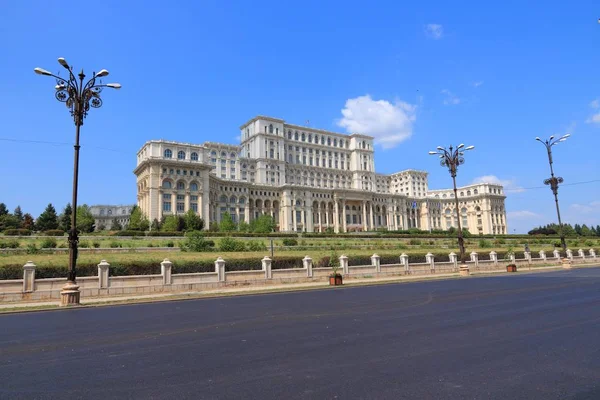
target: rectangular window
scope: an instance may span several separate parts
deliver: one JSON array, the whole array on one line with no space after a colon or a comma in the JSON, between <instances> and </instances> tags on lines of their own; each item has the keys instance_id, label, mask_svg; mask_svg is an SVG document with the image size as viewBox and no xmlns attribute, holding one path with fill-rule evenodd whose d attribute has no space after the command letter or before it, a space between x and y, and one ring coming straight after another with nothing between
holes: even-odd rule
<instances>
[{"instance_id":1,"label":"rectangular window","mask_svg":"<svg viewBox=\"0 0 600 400\"><path fill-rule=\"evenodd\" d=\"M198 201L198 196L196 195L191 195L190 198L191 201Z\"/></svg>"},{"instance_id":2,"label":"rectangular window","mask_svg":"<svg viewBox=\"0 0 600 400\"><path fill-rule=\"evenodd\" d=\"M179 195L178 193L177 198L178 201L182 201L186 198L185 197L184 195Z\"/></svg>"},{"instance_id":3,"label":"rectangular window","mask_svg":"<svg viewBox=\"0 0 600 400\"><path fill-rule=\"evenodd\" d=\"M167 201L163 202L163 211L170 212L171 210L171 203L170 201L166 202Z\"/></svg>"},{"instance_id":4,"label":"rectangular window","mask_svg":"<svg viewBox=\"0 0 600 400\"><path fill-rule=\"evenodd\" d=\"M332 168L332 160L330 159L329 158L328 163L329 168Z\"/></svg>"},{"instance_id":5,"label":"rectangular window","mask_svg":"<svg viewBox=\"0 0 600 400\"><path fill-rule=\"evenodd\" d=\"M196 203L190 203L190 207L194 212L198 212L198 204Z\"/></svg>"},{"instance_id":6,"label":"rectangular window","mask_svg":"<svg viewBox=\"0 0 600 400\"><path fill-rule=\"evenodd\" d=\"M184 203L180 202L178 202L177 205L177 211L179 212L183 212L185 211L184 207Z\"/></svg>"},{"instance_id":7,"label":"rectangular window","mask_svg":"<svg viewBox=\"0 0 600 400\"><path fill-rule=\"evenodd\" d=\"M306 165L306 156L303 156L303 164Z\"/></svg>"}]
</instances>

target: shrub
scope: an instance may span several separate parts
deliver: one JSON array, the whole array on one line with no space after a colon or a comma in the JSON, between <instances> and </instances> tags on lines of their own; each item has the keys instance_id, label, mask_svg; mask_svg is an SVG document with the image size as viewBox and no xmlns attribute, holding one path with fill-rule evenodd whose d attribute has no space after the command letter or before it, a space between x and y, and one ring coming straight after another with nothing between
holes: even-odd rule
<instances>
[{"instance_id":1,"label":"shrub","mask_svg":"<svg viewBox=\"0 0 600 400\"><path fill-rule=\"evenodd\" d=\"M172 248L173 246L174 248L174 242L171 240L170 240L166 242L166 247Z\"/></svg>"},{"instance_id":2,"label":"shrub","mask_svg":"<svg viewBox=\"0 0 600 400\"><path fill-rule=\"evenodd\" d=\"M152 248L153 247L154 247L153 243L151 242L149 242L146 247Z\"/></svg>"},{"instance_id":3,"label":"shrub","mask_svg":"<svg viewBox=\"0 0 600 400\"><path fill-rule=\"evenodd\" d=\"M152 232L148 232L146 236L159 237L171 237L184 236L184 232L180 232L174 231L175 232L155 231L150 231Z\"/></svg>"},{"instance_id":4,"label":"shrub","mask_svg":"<svg viewBox=\"0 0 600 400\"><path fill-rule=\"evenodd\" d=\"M35 254L39 253L39 250L35 244L36 243L29 243L26 248L26 253L29 254Z\"/></svg>"},{"instance_id":5,"label":"shrub","mask_svg":"<svg viewBox=\"0 0 600 400\"><path fill-rule=\"evenodd\" d=\"M44 235L49 236L64 236L65 232L63 230L57 229L51 229L53 230L48 230L43 232Z\"/></svg>"},{"instance_id":6,"label":"shrub","mask_svg":"<svg viewBox=\"0 0 600 400\"><path fill-rule=\"evenodd\" d=\"M52 237L48 237L43 239L40 244L40 248L55 248L57 247L57 243L56 239Z\"/></svg>"},{"instance_id":7,"label":"shrub","mask_svg":"<svg viewBox=\"0 0 600 400\"><path fill-rule=\"evenodd\" d=\"M9 239L11 240L0 240L0 248L9 248L14 249L19 248L20 244L18 240L14 239Z\"/></svg>"},{"instance_id":8,"label":"shrub","mask_svg":"<svg viewBox=\"0 0 600 400\"><path fill-rule=\"evenodd\" d=\"M93 241L92 244L93 247L96 248L100 248L100 242L96 241Z\"/></svg>"},{"instance_id":9,"label":"shrub","mask_svg":"<svg viewBox=\"0 0 600 400\"><path fill-rule=\"evenodd\" d=\"M265 251L267 248L263 242L259 241L250 241L247 243L247 247L249 251Z\"/></svg>"},{"instance_id":10,"label":"shrub","mask_svg":"<svg viewBox=\"0 0 600 400\"><path fill-rule=\"evenodd\" d=\"M68 247L66 242L62 242L58 244L57 247L58 248L66 248Z\"/></svg>"},{"instance_id":11,"label":"shrub","mask_svg":"<svg viewBox=\"0 0 600 400\"><path fill-rule=\"evenodd\" d=\"M89 241L80 241L78 245L79 248L90 248L90 244Z\"/></svg>"},{"instance_id":12,"label":"shrub","mask_svg":"<svg viewBox=\"0 0 600 400\"><path fill-rule=\"evenodd\" d=\"M410 245L421 245L421 240L417 239L410 239L409 242Z\"/></svg>"},{"instance_id":13,"label":"shrub","mask_svg":"<svg viewBox=\"0 0 600 400\"><path fill-rule=\"evenodd\" d=\"M138 236L144 236L145 234L146 233L142 231L130 230L122 230L115 233L115 236L119 236L123 237L123 236L127 237L129 236L133 237Z\"/></svg>"},{"instance_id":14,"label":"shrub","mask_svg":"<svg viewBox=\"0 0 600 400\"><path fill-rule=\"evenodd\" d=\"M219 250L229 252L241 252L246 250L246 247L244 242L230 237L225 237L220 240L219 245Z\"/></svg>"},{"instance_id":15,"label":"shrub","mask_svg":"<svg viewBox=\"0 0 600 400\"><path fill-rule=\"evenodd\" d=\"M121 248L122 246L123 245L119 242L115 241L112 241L109 243L109 247L112 248Z\"/></svg>"},{"instance_id":16,"label":"shrub","mask_svg":"<svg viewBox=\"0 0 600 400\"><path fill-rule=\"evenodd\" d=\"M31 235L31 231L27 229L8 229L4 231L4 235L9 236L29 236Z\"/></svg>"},{"instance_id":17,"label":"shrub","mask_svg":"<svg viewBox=\"0 0 600 400\"><path fill-rule=\"evenodd\" d=\"M206 240L201 232L197 231L185 235L188 237L179 244L182 251L200 252L213 251L215 243L211 240Z\"/></svg>"},{"instance_id":18,"label":"shrub","mask_svg":"<svg viewBox=\"0 0 600 400\"><path fill-rule=\"evenodd\" d=\"M478 247L481 248L488 248L492 247L492 245L489 241L484 239L480 239L478 242Z\"/></svg>"},{"instance_id":19,"label":"shrub","mask_svg":"<svg viewBox=\"0 0 600 400\"><path fill-rule=\"evenodd\" d=\"M297 239L291 238L285 238L282 240L282 244L285 246L297 246L298 244L298 243Z\"/></svg>"}]
</instances>

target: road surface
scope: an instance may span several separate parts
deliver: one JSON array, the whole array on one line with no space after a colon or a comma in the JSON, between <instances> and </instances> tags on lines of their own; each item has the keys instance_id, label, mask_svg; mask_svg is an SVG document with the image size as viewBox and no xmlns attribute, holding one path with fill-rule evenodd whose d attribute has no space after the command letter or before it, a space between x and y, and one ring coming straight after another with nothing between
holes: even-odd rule
<instances>
[{"instance_id":1,"label":"road surface","mask_svg":"<svg viewBox=\"0 0 600 400\"><path fill-rule=\"evenodd\" d=\"M261 399L600 399L600 267L543 273L507 275L288 293L30 313L0 316L0 399L58 398Z\"/></svg>"}]
</instances>

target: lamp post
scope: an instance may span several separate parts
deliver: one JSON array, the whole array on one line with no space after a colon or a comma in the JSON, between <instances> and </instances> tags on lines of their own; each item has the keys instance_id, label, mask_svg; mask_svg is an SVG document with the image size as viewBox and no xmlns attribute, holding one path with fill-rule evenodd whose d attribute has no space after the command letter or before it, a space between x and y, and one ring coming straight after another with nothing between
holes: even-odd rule
<instances>
[{"instance_id":1,"label":"lamp post","mask_svg":"<svg viewBox=\"0 0 600 400\"><path fill-rule=\"evenodd\" d=\"M563 183L563 177L555 177L553 170L552 146L565 141L571 134L566 134L559 138L552 136L544 141L538 137L534 138L541 143L546 147L550 167L551 177L548 179L544 180L544 184L549 185L554 195L555 202L558 219L560 240L564 252L567 248L563 230L563 226L561 220L558 198L558 190L559 184Z\"/></svg>"},{"instance_id":2,"label":"lamp post","mask_svg":"<svg viewBox=\"0 0 600 400\"><path fill-rule=\"evenodd\" d=\"M76 78L73 72L73 67L68 64L64 58L58 58L58 63L68 71L68 78L63 78L41 68L35 68L34 72L38 74L52 77L56 79L55 98L59 101L65 103L73 118L76 128L74 151L74 171L73 178L71 228L68 233L69 251L69 266L67 282L61 291L61 306L79 305L80 301L79 287L76 283L76 266L78 243L78 236L76 224L77 202L80 129L90 108L99 108L102 104L100 94L105 87L116 89L120 89L121 85L117 83L102 84L102 80L96 81L110 73L104 68L97 73L93 72L91 78L84 83L85 75L82 69Z\"/></svg>"},{"instance_id":3,"label":"lamp post","mask_svg":"<svg viewBox=\"0 0 600 400\"><path fill-rule=\"evenodd\" d=\"M469 275L469 270L466 264L466 258L463 234L460 219L461 218L460 213L456 182L457 167L464 163L464 151L473 150L474 146L465 147L465 144L461 144L455 148L451 146L447 149L440 146L437 147L437 151L430 151L429 155L438 155L441 160L440 165L448 168L449 171L453 180L453 186L455 202L457 223L458 227L458 240L461 264L460 271L461 275Z\"/></svg>"}]
</instances>

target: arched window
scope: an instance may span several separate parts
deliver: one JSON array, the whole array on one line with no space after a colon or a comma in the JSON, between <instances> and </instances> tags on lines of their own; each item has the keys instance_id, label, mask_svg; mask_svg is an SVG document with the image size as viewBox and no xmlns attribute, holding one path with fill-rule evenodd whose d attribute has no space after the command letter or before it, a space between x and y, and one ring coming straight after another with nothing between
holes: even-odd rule
<instances>
[{"instance_id":1,"label":"arched window","mask_svg":"<svg viewBox=\"0 0 600 400\"><path fill-rule=\"evenodd\" d=\"M239 201L240 204L245 204L246 201L244 197L241 197Z\"/></svg>"},{"instance_id":2,"label":"arched window","mask_svg":"<svg viewBox=\"0 0 600 400\"><path fill-rule=\"evenodd\" d=\"M365 149L366 147L366 143L364 140L362 143L362 148Z\"/></svg>"},{"instance_id":3,"label":"arched window","mask_svg":"<svg viewBox=\"0 0 600 400\"><path fill-rule=\"evenodd\" d=\"M467 196L470 196L471 195L471 191L469 189L467 192Z\"/></svg>"},{"instance_id":4,"label":"arched window","mask_svg":"<svg viewBox=\"0 0 600 400\"><path fill-rule=\"evenodd\" d=\"M198 153L194 152L192 152L191 155L191 160L194 161L198 161Z\"/></svg>"},{"instance_id":5,"label":"arched window","mask_svg":"<svg viewBox=\"0 0 600 400\"><path fill-rule=\"evenodd\" d=\"M165 151L164 149L164 158L172 158L172 151L170 149L166 149Z\"/></svg>"},{"instance_id":6,"label":"arched window","mask_svg":"<svg viewBox=\"0 0 600 400\"><path fill-rule=\"evenodd\" d=\"M273 126L271 123L269 126L269 133L272 134L273 132Z\"/></svg>"},{"instance_id":7,"label":"arched window","mask_svg":"<svg viewBox=\"0 0 600 400\"><path fill-rule=\"evenodd\" d=\"M311 143L312 143L312 134L309 134L308 137L308 142Z\"/></svg>"},{"instance_id":8,"label":"arched window","mask_svg":"<svg viewBox=\"0 0 600 400\"><path fill-rule=\"evenodd\" d=\"M292 134L291 130L288 130L288 139L292 140L290 139L292 139Z\"/></svg>"},{"instance_id":9,"label":"arched window","mask_svg":"<svg viewBox=\"0 0 600 400\"><path fill-rule=\"evenodd\" d=\"M294 138L296 140L298 140L298 133L299 132L295 131Z\"/></svg>"},{"instance_id":10,"label":"arched window","mask_svg":"<svg viewBox=\"0 0 600 400\"><path fill-rule=\"evenodd\" d=\"M226 157L226 153L225 152L221 152L221 157L224 158Z\"/></svg>"},{"instance_id":11,"label":"arched window","mask_svg":"<svg viewBox=\"0 0 600 400\"><path fill-rule=\"evenodd\" d=\"M302 141L304 142L306 138L305 135L305 133L302 133L301 138Z\"/></svg>"},{"instance_id":12,"label":"arched window","mask_svg":"<svg viewBox=\"0 0 600 400\"><path fill-rule=\"evenodd\" d=\"M230 152L230 157L234 159L236 158L236 154L232 152L231 154Z\"/></svg>"},{"instance_id":13,"label":"arched window","mask_svg":"<svg viewBox=\"0 0 600 400\"><path fill-rule=\"evenodd\" d=\"M177 158L181 160L184 160L185 158L185 152L183 151L179 151L177 155Z\"/></svg>"},{"instance_id":14,"label":"arched window","mask_svg":"<svg viewBox=\"0 0 600 400\"><path fill-rule=\"evenodd\" d=\"M177 190L185 190L185 183L181 181L180 180L177 184Z\"/></svg>"},{"instance_id":15,"label":"arched window","mask_svg":"<svg viewBox=\"0 0 600 400\"><path fill-rule=\"evenodd\" d=\"M198 184L194 182L190 184L190 190L193 191L197 191L198 189Z\"/></svg>"},{"instance_id":16,"label":"arched window","mask_svg":"<svg viewBox=\"0 0 600 400\"><path fill-rule=\"evenodd\" d=\"M327 145L330 146L331 146L331 139L329 136L327 139Z\"/></svg>"},{"instance_id":17,"label":"arched window","mask_svg":"<svg viewBox=\"0 0 600 400\"><path fill-rule=\"evenodd\" d=\"M165 180L164 182L163 180L163 186L162 184L163 189L171 189L172 187L172 185L170 181Z\"/></svg>"},{"instance_id":18,"label":"arched window","mask_svg":"<svg viewBox=\"0 0 600 400\"><path fill-rule=\"evenodd\" d=\"M464 193L462 190L460 193L461 198L463 195L464 197Z\"/></svg>"},{"instance_id":19,"label":"arched window","mask_svg":"<svg viewBox=\"0 0 600 400\"><path fill-rule=\"evenodd\" d=\"M337 140L338 139L334 138L334 147L337 147Z\"/></svg>"},{"instance_id":20,"label":"arched window","mask_svg":"<svg viewBox=\"0 0 600 400\"><path fill-rule=\"evenodd\" d=\"M342 139L340 139L340 147L344 147L344 140Z\"/></svg>"},{"instance_id":21,"label":"arched window","mask_svg":"<svg viewBox=\"0 0 600 400\"><path fill-rule=\"evenodd\" d=\"M213 150L211 153L211 156L216 157L217 153L217 152Z\"/></svg>"},{"instance_id":22,"label":"arched window","mask_svg":"<svg viewBox=\"0 0 600 400\"><path fill-rule=\"evenodd\" d=\"M478 190L476 189L475 188L473 193L476 195L478 194Z\"/></svg>"},{"instance_id":23,"label":"arched window","mask_svg":"<svg viewBox=\"0 0 600 400\"><path fill-rule=\"evenodd\" d=\"M235 204L237 202L237 198L234 196L233 195L230 199L230 203Z\"/></svg>"},{"instance_id":24,"label":"arched window","mask_svg":"<svg viewBox=\"0 0 600 400\"><path fill-rule=\"evenodd\" d=\"M321 144L324 145L325 143L325 138L323 135L321 138Z\"/></svg>"},{"instance_id":25,"label":"arched window","mask_svg":"<svg viewBox=\"0 0 600 400\"><path fill-rule=\"evenodd\" d=\"M221 195L220 198L220 202L223 203L227 203L227 199L228 200L226 195Z\"/></svg>"}]
</instances>

